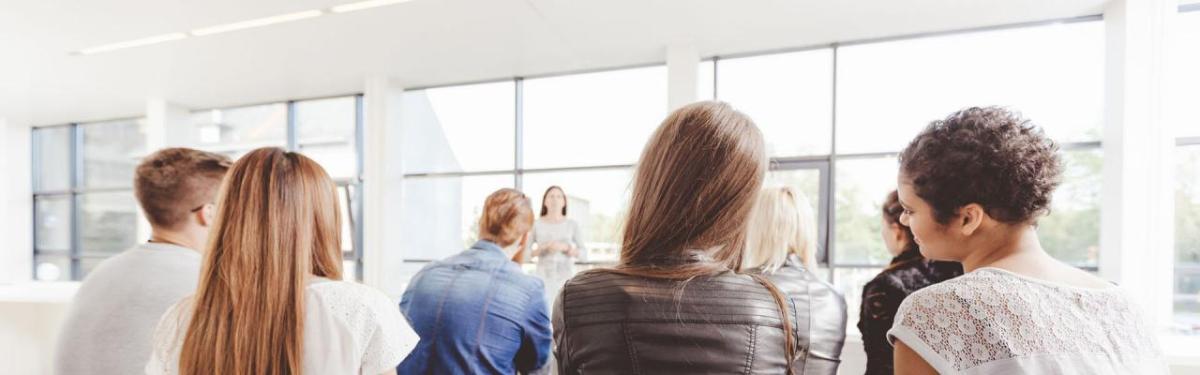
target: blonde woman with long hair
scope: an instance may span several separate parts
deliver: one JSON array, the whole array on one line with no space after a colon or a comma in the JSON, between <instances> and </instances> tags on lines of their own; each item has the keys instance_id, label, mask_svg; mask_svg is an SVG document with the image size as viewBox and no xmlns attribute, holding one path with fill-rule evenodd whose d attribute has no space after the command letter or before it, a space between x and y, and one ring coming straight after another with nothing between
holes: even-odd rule
<instances>
[{"instance_id":1,"label":"blonde woman with long hair","mask_svg":"<svg viewBox=\"0 0 1200 375\"><path fill-rule=\"evenodd\" d=\"M845 299L811 270L815 263L816 227L808 200L803 194L788 187L771 187L763 190L758 196L755 212L752 216L742 266L746 273L764 275L792 299L799 321L810 322L797 330L801 342L807 344L804 349L803 374L836 374L841 351L844 344L847 316Z\"/></svg>"},{"instance_id":2,"label":"blonde woman with long hair","mask_svg":"<svg viewBox=\"0 0 1200 375\"><path fill-rule=\"evenodd\" d=\"M553 318L556 357L560 374L601 373L691 374L700 373L800 373L804 361L790 300L763 277L737 274L746 244L747 224L768 165L762 133L748 117L724 103L708 101L679 108L665 119L646 145L635 173L619 263L615 268L586 271L568 281L557 298Z\"/></svg>"},{"instance_id":3,"label":"blonde woman with long hair","mask_svg":"<svg viewBox=\"0 0 1200 375\"><path fill-rule=\"evenodd\" d=\"M305 156L273 147L254 150L235 163L223 184L195 295L177 303L164 314L155 335L155 347L146 374L269 374L395 374L395 368L416 343L416 338L394 303L378 291L356 283L341 281L340 219L335 186L322 167Z\"/></svg>"}]
</instances>

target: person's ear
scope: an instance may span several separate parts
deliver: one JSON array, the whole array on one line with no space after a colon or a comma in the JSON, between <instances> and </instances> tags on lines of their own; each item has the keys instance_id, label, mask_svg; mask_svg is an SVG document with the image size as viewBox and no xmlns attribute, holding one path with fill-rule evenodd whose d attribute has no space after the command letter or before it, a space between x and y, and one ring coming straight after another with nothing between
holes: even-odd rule
<instances>
[{"instance_id":1,"label":"person's ear","mask_svg":"<svg viewBox=\"0 0 1200 375\"><path fill-rule=\"evenodd\" d=\"M216 214L216 208L215 204L207 203L199 211L194 214L197 215L197 222L202 226L207 227L211 226Z\"/></svg>"},{"instance_id":2,"label":"person's ear","mask_svg":"<svg viewBox=\"0 0 1200 375\"><path fill-rule=\"evenodd\" d=\"M982 225L987 216L986 212L982 206L976 203L971 203L959 209L960 230L962 235L969 236L979 229Z\"/></svg>"}]
</instances>

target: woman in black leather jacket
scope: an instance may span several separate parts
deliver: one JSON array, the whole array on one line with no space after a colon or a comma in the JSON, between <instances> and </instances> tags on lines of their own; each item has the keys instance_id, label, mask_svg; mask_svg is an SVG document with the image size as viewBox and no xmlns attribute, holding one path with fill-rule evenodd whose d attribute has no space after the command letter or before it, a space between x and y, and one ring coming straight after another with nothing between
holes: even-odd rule
<instances>
[{"instance_id":1,"label":"woman in black leather jacket","mask_svg":"<svg viewBox=\"0 0 1200 375\"><path fill-rule=\"evenodd\" d=\"M929 261L922 256L911 231L899 222L903 209L899 202L897 191L892 191L887 197L882 207L883 219L882 235L887 248L894 257L887 268L864 286L858 327L862 335L864 349L867 355L867 375L893 374L893 348L886 338L886 334L893 324L893 319L902 301L910 294L922 288L963 274L962 266L956 262Z\"/></svg>"},{"instance_id":2,"label":"woman in black leather jacket","mask_svg":"<svg viewBox=\"0 0 1200 375\"><path fill-rule=\"evenodd\" d=\"M619 262L616 268L586 271L568 281L557 298L552 319L559 374L601 373L624 374L781 374L795 371L801 349L796 343L798 320L786 296L763 277L737 274L746 244L747 223L768 166L762 134L749 118L720 102L698 102L674 111L648 141L635 173Z\"/></svg>"},{"instance_id":3,"label":"woman in black leather jacket","mask_svg":"<svg viewBox=\"0 0 1200 375\"><path fill-rule=\"evenodd\" d=\"M809 270L814 262L815 232L813 213L806 196L788 187L771 187L763 190L759 196L756 212L750 222L750 232L742 265L746 272L766 275L776 286L790 298L797 311L797 341L801 354L797 364L803 374L836 374L845 338L847 315L845 299L831 286Z\"/></svg>"}]
</instances>

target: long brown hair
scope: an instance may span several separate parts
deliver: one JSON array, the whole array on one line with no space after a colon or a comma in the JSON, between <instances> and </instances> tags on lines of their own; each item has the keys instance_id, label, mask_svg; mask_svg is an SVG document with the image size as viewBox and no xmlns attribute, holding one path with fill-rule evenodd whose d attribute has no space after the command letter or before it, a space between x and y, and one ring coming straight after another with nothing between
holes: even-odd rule
<instances>
[{"instance_id":1,"label":"long brown hair","mask_svg":"<svg viewBox=\"0 0 1200 375\"><path fill-rule=\"evenodd\" d=\"M641 156L633 182L629 213L625 223L619 269L640 269L645 276L675 279L684 279L738 269L747 234L747 223L767 168L764 141L760 132L751 119L722 102L704 101L682 107L668 116L649 140ZM713 262L698 262L686 267L665 269L657 266L663 257L679 257L692 250L704 250Z\"/></svg>"},{"instance_id":2,"label":"long brown hair","mask_svg":"<svg viewBox=\"0 0 1200 375\"><path fill-rule=\"evenodd\" d=\"M190 321L180 355L180 373L185 375L200 374L302 374L302 359L305 285L310 275L341 280L340 219L335 185L321 166L305 156L275 148L261 148L251 152L235 163L222 186L214 226L209 237Z\"/></svg>"},{"instance_id":3,"label":"long brown hair","mask_svg":"<svg viewBox=\"0 0 1200 375\"><path fill-rule=\"evenodd\" d=\"M704 101L682 107L669 115L651 137L642 153L633 182L629 213L624 226L622 249L618 266L610 271L635 276L686 281L699 276L708 276L739 269L746 244L748 222L767 169L767 159L762 134L750 118L722 102ZM753 278L763 284L775 298L783 324L789 374L795 353L794 341L786 298L770 281L756 274ZM686 257L688 253L697 250L704 253L704 262L665 263L664 259Z\"/></svg>"}]
</instances>

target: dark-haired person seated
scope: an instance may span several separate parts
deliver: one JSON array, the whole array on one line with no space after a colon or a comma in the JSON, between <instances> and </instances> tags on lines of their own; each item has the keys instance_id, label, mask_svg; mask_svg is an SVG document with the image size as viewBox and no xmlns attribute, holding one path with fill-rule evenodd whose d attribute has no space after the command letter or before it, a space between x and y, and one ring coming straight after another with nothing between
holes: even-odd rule
<instances>
[{"instance_id":1,"label":"dark-haired person seated","mask_svg":"<svg viewBox=\"0 0 1200 375\"><path fill-rule=\"evenodd\" d=\"M889 265L873 279L864 286L861 302L859 328L867 358L867 375L893 374L893 347L887 342L886 333L892 327L895 315L902 301L910 294L925 287L959 276L963 273L961 263L933 261L923 257L910 229L899 222L904 209L899 202L897 192L893 190L887 197L882 207L882 235L886 248L893 257Z\"/></svg>"},{"instance_id":2,"label":"dark-haired person seated","mask_svg":"<svg viewBox=\"0 0 1200 375\"><path fill-rule=\"evenodd\" d=\"M539 369L547 363L550 353L550 325L542 280L524 273L513 256L527 246L534 218L529 198L517 190L505 188L492 193L486 200L483 214L479 221L479 241L469 249L451 257L430 264L416 274L403 295L400 308L420 337L418 345L397 368L399 374L498 374L529 373Z\"/></svg>"},{"instance_id":3,"label":"dark-haired person seated","mask_svg":"<svg viewBox=\"0 0 1200 375\"><path fill-rule=\"evenodd\" d=\"M176 302L195 291L202 261L202 255L216 211L215 203L222 180L233 163L226 156L184 148L170 148L158 151L144 158L135 170L134 194L152 229L149 240L102 262L87 276L76 295L59 337L55 363L55 374L139 374L150 357L153 334L160 317Z\"/></svg>"},{"instance_id":4,"label":"dark-haired person seated","mask_svg":"<svg viewBox=\"0 0 1200 375\"><path fill-rule=\"evenodd\" d=\"M1047 213L1053 192L1061 180L1062 167L1056 143L1044 136L1041 129L1018 115L999 107L965 109L929 125L901 152L898 190L903 212L900 223L910 227L923 255L934 260L960 261L967 274L914 292L900 306L888 336L895 346L895 369L897 374L1162 374L1169 373L1153 330L1131 297L1123 289L1051 257L1041 246L1036 229L1037 219Z\"/></svg>"}]
</instances>

